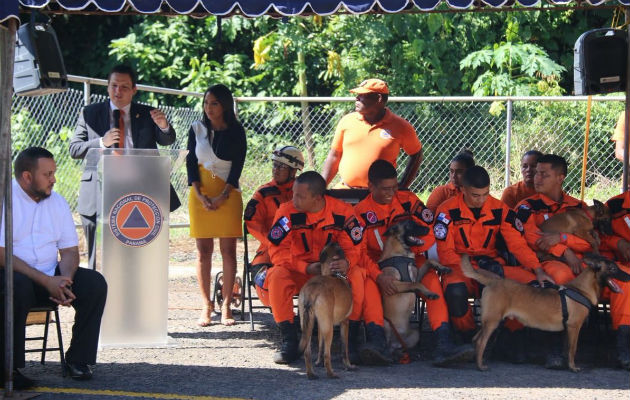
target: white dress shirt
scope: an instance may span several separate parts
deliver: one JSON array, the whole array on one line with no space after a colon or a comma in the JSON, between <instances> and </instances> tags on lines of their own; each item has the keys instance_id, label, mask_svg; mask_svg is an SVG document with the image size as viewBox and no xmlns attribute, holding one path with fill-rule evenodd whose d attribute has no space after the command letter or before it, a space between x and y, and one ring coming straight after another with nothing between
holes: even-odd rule
<instances>
[{"instance_id":1,"label":"white dress shirt","mask_svg":"<svg viewBox=\"0 0 630 400\"><path fill-rule=\"evenodd\" d=\"M38 202L34 201L21 187L14 178L12 182L13 240L13 254L32 267L50 276L54 275L56 266L58 262L58 250L78 246L78 238L69 205L61 195L53 191L49 197ZM0 247L5 247L5 226L3 218L0 233Z\"/></svg>"}]
</instances>

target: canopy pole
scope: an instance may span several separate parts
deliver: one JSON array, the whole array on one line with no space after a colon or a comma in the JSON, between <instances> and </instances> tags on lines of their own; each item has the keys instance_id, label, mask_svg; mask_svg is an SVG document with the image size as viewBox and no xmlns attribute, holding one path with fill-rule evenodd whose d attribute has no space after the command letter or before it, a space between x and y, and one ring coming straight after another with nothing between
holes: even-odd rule
<instances>
[{"instance_id":1,"label":"canopy pole","mask_svg":"<svg viewBox=\"0 0 630 400\"><path fill-rule=\"evenodd\" d=\"M582 168L581 181L581 201L584 201L585 191L585 182L586 178L588 149L589 141L590 125L591 115L592 99L592 95L589 95L587 102L586 125L583 152Z\"/></svg>"},{"instance_id":2,"label":"canopy pole","mask_svg":"<svg viewBox=\"0 0 630 400\"><path fill-rule=\"evenodd\" d=\"M5 280L4 297L4 365L4 379L5 397L11 397L13 390L12 374L13 370L13 290L12 237L11 188L10 178L11 174L11 110L13 91L13 67L16 37L17 22L14 18L7 21L7 29L0 29L0 82L0 191L3 195L5 215L0 215L5 221L5 247L4 274Z\"/></svg>"},{"instance_id":3,"label":"canopy pole","mask_svg":"<svg viewBox=\"0 0 630 400\"><path fill-rule=\"evenodd\" d=\"M630 25L627 24L630 22L630 7L624 7L625 21L627 25L628 36L627 43L628 50L626 68L626 89L625 110L624 133L623 165L622 188L622 193L628 191L628 173L629 151L629 140L630 136L629 132L630 126Z\"/></svg>"}]
</instances>

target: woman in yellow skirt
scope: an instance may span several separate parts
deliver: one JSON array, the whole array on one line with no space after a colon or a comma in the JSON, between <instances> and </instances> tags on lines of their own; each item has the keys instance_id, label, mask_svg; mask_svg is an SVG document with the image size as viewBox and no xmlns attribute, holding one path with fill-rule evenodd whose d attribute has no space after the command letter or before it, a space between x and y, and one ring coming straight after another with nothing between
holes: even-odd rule
<instances>
[{"instance_id":1,"label":"woman in yellow skirt","mask_svg":"<svg viewBox=\"0 0 630 400\"><path fill-rule=\"evenodd\" d=\"M191 187L189 195L190 236L195 238L198 253L197 276L203 301L203 308L197 324L202 327L210 325L214 305L211 301L211 272L214 238L219 238L219 245L223 263L223 273L221 323L225 325L235 324L230 307L236 271L236 239L242 235L242 225L243 203L238 181L243 168L246 154L246 140L244 128L235 116L233 95L226 86L218 84L212 86L205 92L203 100L203 121L194 121L189 132L187 164L188 182Z\"/></svg>"}]
</instances>

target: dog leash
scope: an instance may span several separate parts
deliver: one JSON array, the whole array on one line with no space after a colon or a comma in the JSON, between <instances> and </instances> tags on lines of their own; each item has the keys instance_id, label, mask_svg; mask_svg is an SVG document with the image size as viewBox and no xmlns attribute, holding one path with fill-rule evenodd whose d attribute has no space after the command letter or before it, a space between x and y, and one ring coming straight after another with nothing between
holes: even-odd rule
<instances>
[{"instance_id":1,"label":"dog leash","mask_svg":"<svg viewBox=\"0 0 630 400\"><path fill-rule=\"evenodd\" d=\"M397 361L401 364L409 364L411 360L410 361L409 351L407 346L402 337L397 330L392 322L387 317L383 317L389 324L394 334L401 345L401 346L403 350L403 354L401 358Z\"/></svg>"}]
</instances>

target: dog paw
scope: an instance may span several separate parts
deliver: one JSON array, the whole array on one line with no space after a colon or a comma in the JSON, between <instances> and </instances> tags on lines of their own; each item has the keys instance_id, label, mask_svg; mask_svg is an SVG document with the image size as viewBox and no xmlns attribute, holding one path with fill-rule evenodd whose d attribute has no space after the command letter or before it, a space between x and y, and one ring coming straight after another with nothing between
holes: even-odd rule
<instances>
[{"instance_id":1,"label":"dog paw","mask_svg":"<svg viewBox=\"0 0 630 400\"><path fill-rule=\"evenodd\" d=\"M578 373L576 372L580 372L581 369L577 367L573 366L574 367L569 367L569 369L573 372Z\"/></svg>"},{"instance_id":2,"label":"dog paw","mask_svg":"<svg viewBox=\"0 0 630 400\"><path fill-rule=\"evenodd\" d=\"M488 370L488 366L486 365L479 365L477 366L479 370L480 371L482 371L483 372Z\"/></svg>"},{"instance_id":3,"label":"dog paw","mask_svg":"<svg viewBox=\"0 0 630 400\"><path fill-rule=\"evenodd\" d=\"M327 374L328 378L335 379L339 379L339 376L335 374L332 372L328 372Z\"/></svg>"},{"instance_id":4,"label":"dog paw","mask_svg":"<svg viewBox=\"0 0 630 400\"><path fill-rule=\"evenodd\" d=\"M345 370L348 371L356 371L358 369L356 365L350 364L346 366L345 365Z\"/></svg>"},{"instance_id":5,"label":"dog paw","mask_svg":"<svg viewBox=\"0 0 630 400\"><path fill-rule=\"evenodd\" d=\"M307 376L309 380L315 380L319 378L316 374L312 373L308 373Z\"/></svg>"}]
</instances>

